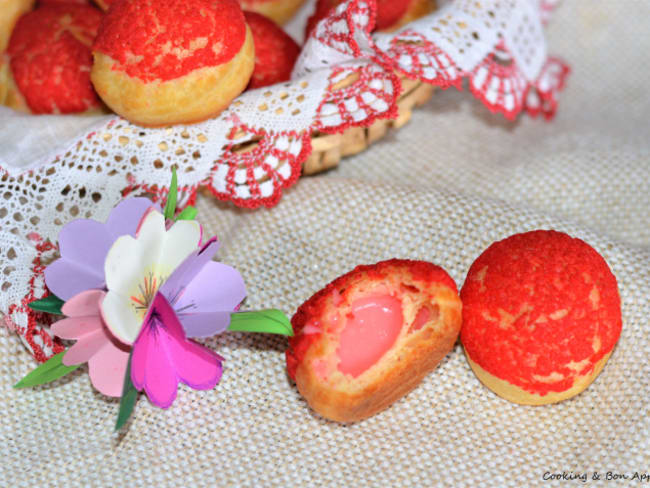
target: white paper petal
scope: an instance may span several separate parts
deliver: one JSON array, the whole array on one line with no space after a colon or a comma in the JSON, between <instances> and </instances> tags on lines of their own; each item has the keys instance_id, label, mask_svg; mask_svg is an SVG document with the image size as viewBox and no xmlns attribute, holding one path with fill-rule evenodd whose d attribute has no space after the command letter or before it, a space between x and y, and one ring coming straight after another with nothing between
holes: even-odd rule
<instances>
[{"instance_id":1,"label":"white paper petal","mask_svg":"<svg viewBox=\"0 0 650 488\"><path fill-rule=\"evenodd\" d=\"M142 325L142 319L143 315L135 312L133 304L130 299L116 292L109 290L100 306L103 319L110 331L122 342L126 344L132 344L137 337Z\"/></svg>"},{"instance_id":2,"label":"white paper petal","mask_svg":"<svg viewBox=\"0 0 650 488\"><path fill-rule=\"evenodd\" d=\"M162 247L158 263L159 269L168 277L173 270L177 268L190 253L196 250L200 243L202 230L200 225L195 221L190 221L182 220L175 223L166 233L162 243Z\"/></svg>"},{"instance_id":3,"label":"white paper petal","mask_svg":"<svg viewBox=\"0 0 650 488\"><path fill-rule=\"evenodd\" d=\"M104 266L106 285L109 290L119 291L126 295L133 289L147 272L151 270L151 265L159 260L166 233L162 214L152 211L146 216L141 224L136 238L127 235L117 239L109 251Z\"/></svg>"}]
</instances>

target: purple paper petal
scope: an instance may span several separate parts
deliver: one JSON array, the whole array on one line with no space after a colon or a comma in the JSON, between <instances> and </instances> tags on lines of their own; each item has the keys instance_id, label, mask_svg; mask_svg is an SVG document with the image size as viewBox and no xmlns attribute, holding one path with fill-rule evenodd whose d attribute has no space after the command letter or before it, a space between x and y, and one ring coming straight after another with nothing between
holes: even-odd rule
<instances>
[{"instance_id":1,"label":"purple paper petal","mask_svg":"<svg viewBox=\"0 0 650 488\"><path fill-rule=\"evenodd\" d=\"M201 338L209 337L224 332L228 327L230 323L230 316L233 311L213 311L211 312L204 312L188 314L179 314L179 318L188 337Z\"/></svg>"},{"instance_id":2,"label":"purple paper petal","mask_svg":"<svg viewBox=\"0 0 650 488\"><path fill-rule=\"evenodd\" d=\"M66 224L62 229L59 235L59 248L61 257L45 269L45 283L53 293L64 301L85 290L103 288L105 284L104 273L104 263L107 253L117 237L128 234L135 236L139 222L147 210L152 207L152 203L146 198L129 198L118 204L111 212L106 224L89 219L79 219Z\"/></svg>"},{"instance_id":3,"label":"purple paper petal","mask_svg":"<svg viewBox=\"0 0 650 488\"><path fill-rule=\"evenodd\" d=\"M160 212L160 207L156 204L152 203L148 198L135 197L124 200L114 207L110 214L108 219L105 224L108 232L114 240L119 236L128 234L135 237L138 226L142 218L149 208L153 207Z\"/></svg>"},{"instance_id":4,"label":"purple paper petal","mask_svg":"<svg viewBox=\"0 0 650 488\"><path fill-rule=\"evenodd\" d=\"M206 264L210 262L219 248L219 244L216 237L211 239L201 248L189 255L172 273L159 290L173 306L184 293L185 288L203 268Z\"/></svg>"},{"instance_id":5,"label":"purple paper petal","mask_svg":"<svg viewBox=\"0 0 650 488\"><path fill-rule=\"evenodd\" d=\"M47 286L51 292L64 301L67 301L76 295L84 291L102 288L104 285L103 264L102 271L100 275L63 257L55 261L45 269L44 274L45 281Z\"/></svg>"}]
</instances>

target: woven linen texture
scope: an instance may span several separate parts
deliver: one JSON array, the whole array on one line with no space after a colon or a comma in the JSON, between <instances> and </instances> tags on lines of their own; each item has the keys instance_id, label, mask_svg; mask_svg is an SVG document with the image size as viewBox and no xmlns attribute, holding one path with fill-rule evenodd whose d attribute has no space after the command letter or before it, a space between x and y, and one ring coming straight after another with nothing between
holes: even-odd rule
<instances>
[{"instance_id":1,"label":"woven linen texture","mask_svg":"<svg viewBox=\"0 0 650 488\"><path fill-rule=\"evenodd\" d=\"M501 400L478 383L458 346L416 390L379 415L349 427L327 421L310 411L286 375L283 355L285 338L228 333L206 342L226 358L223 380L213 391L192 391L183 386L172 409L161 411L141 397L128 430L118 435L112 431L119 404L96 393L83 370L48 387L17 391L9 388L36 364L13 332L0 328L1 409L0 479L15 486L363 486L458 486L489 487L554 486L543 478L544 473L650 472L648 402L650 384L649 337L650 228L647 213L650 206L647 68L649 3L641 1L578 0L560 5L548 25L549 50L562 54L574 68L557 115L550 125L524 118L511 123L489 113L480 103L453 91L437 92L408 125L325 175L301 179L273 209L248 211L201 196L198 202L200 221L223 241L218 259L240 269L249 289L248 308L277 307L291 314L301 302L332 279L356 265L393 257L427 259L445 267L460 286L472 261L492 241L533 228L554 228L584 239L602 253L618 279L623 311L623 334L609 362L594 384L574 399L553 406L522 407ZM591 481L587 484L613 486L617 483Z\"/></svg>"}]
</instances>

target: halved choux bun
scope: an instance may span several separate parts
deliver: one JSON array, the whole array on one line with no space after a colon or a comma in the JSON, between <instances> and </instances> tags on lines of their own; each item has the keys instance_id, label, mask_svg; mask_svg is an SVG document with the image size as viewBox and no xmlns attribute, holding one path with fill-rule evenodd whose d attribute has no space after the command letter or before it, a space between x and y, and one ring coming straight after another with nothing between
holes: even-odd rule
<instances>
[{"instance_id":1,"label":"halved choux bun","mask_svg":"<svg viewBox=\"0 0 650 488\"><path fill-rule=\"evenodd\" d=\"M13 29L19 17L33 8L35 0L0 0L0 53L4 52L6 49Z\"/></svg>"},{"instance_id":2,"label":"halved choux bun","mask_svg":"<svg viewBox=\"0 0 650 488\"><path fill-rule=\"evenodd\" d=\"M123 117L139 125L154 126L197 122L219 114L244 90L250 79L255 63L254 42L239 5L235 0L216 0L209 2L202 0L126 0L114 4L106 14L93 48L94 62L91 74L91 79L99 95L110 108Z\"/></svg>"},{"instance_id":3,"label":"halved choux bun","mask_svg":"<svg viewBox=\"0 0 650 488\"><path fill-rule=\"evenodd\" d=\"M241 5L243 10L256 12L265 16L271 19L278 24L282 25L289 21L304 3L304 0L240 0Z\"/></svg>"},{"instance_id":4,"label":"halved choux bun","mask_svg":"<svg viewBox=\"0 0 650 488\"><path fill-rule=\"evenodd\" d=\"M470 366L482 383L501 397L518 404L535 405L554 403L573 397L587 388L603 369L620 335L622 326L620 302L616 279L603 258L585 242L556 231L539 230L513 235L488 247L471 266L461 292L463 304L463 322L461 340Z\"/></svg>"},{"instance_id":5,"label":"halved choux bun","mask_svg":"<svg viewBox=\"0 0 650 488\"><path fill-rule=\"evenodd\" d=\"M461 323L461 304L455 283L443 269L428 262L392 259L372 265L360 266L335 280L304 303L292 318L294 336L290 339L286 357L288 373L295 381L299 391L313 409L325 418L341 422L352 422L364 419L383 410L417 386L424 377L436 367L456 343Z\"/></svg>"}]
</instances>

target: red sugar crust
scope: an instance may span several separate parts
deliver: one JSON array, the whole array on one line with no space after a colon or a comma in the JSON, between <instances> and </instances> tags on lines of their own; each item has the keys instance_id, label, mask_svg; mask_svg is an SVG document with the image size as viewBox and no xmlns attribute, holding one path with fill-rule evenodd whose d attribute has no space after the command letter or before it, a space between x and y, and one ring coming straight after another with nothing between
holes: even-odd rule
<instances>
[{"instance_id":1,"label":"red sugar crust","mask_svg":"<svg viewBox=\"0 0 650 488\"><path fill-rule=\"evenodd\" d=\"M413 0L377 0L377 9L375 29L380 30L389 28L398 22L407 12ZM306 31L307 36L318 22L328 15L330 10L340 4L344 0L317 0L315 12L310 17L307 22Z\"/></svg>"},{"instance_id":2,"label":"red sugar crust","mask_svg":"<svg viewBox=\"0 0 650 488\"><path fill-rule=\"evenodd\" d=\"M295 62L300 52L300 46L276 24L271 20L260 14L252 12L244 12L246 21L251 29L255 46L255 68L248 88L258 88L289 80Z\"/></svg>"},{"instance_id":3,"label":"red sugar crust","mask_svg":"<svg viewBox=\"0 0 650 488\"><path fill-rule=\"evenodd\" d=\"M102 52L119 63L118 69L145 82L160 80L166 81L181 77L201 68L218 66L228 62L240 51L245 40L246 28L242 11L237 0L123 0L113 4L105 16L92 50Z\"/></svg>"},{"instance_id":4,"label":"red sugar crust","mask_svg":"<svg viewBox=\"0 0 650 488\"><path fill-rule=\"evenodd\" d=\"M95 7L68 4L66 5L45 5L21 17L16 25L8 47L12 72L17 86L33 113L64 113L81 112L100 105L90 81L89 74L92 63L90 46L97 32L103 14Z\"/></svg>"},{"instance_id":5,"label":"red sugar crust","mask_svg":"<svg viewBox=\"0 0 650 488\"><path fill-rule=\"evenodd\" d=\"M562 392L572 387L575 377L590 374L595 364L613 349L620 335L622 326L619 296L616 279L602 257L585 242L556 231L539 230L516 235L492 244L472 264L460 294L463 305L463 323L461 331L461 341L469 357L490 374L530 392L542 396L550 392Z\"/></svg>"},{"instance_id":6,"label":"red sugar crust","mask_svg":"<svg viewBox=\"0 0 650 488\"><path fill-rule=\"evenodd\" d=\"M377 12L375 28L379 30L388 28L399 21L406 13L412 1L396 0L377 0Z\"/></svg>"},{"instance_id":7,"label":"red sugar crust","mask_svg":"<svg viewBox=\"0 0 650 488\"><path fill-rule=\"evenodd\" d=\"M405 267L415 280L428 284L439 283L457 292L456 284L446 271L442 268L429 262L412 260L393 259L370 265L360 265L349 272L337 278L315 294L300 306L291 320L294 336L289 339L289 346L285 354L288 374L295 381L297 367L302 361L311 344L321 335L312 331L308 334L303 334L304 327L311 319L321 317L327 304L326 300L331 294L343 293L348 283L355 277L361 273L367 273L367 279L382 281L395 265Z\"/></svg>"}]
</instances>

